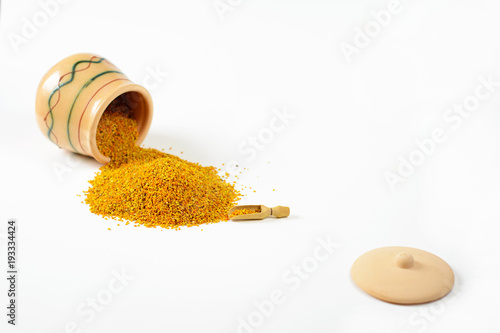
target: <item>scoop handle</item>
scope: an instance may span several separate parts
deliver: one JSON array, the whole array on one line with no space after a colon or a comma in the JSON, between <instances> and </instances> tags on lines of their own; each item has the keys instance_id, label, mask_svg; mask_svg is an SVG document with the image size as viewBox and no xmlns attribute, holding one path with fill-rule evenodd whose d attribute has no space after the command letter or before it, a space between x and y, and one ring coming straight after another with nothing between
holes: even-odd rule
<instances>
[{"instance_id":1,"label":"scoop handle","mask_svg":"<svg viewBox=\"0 0 500 333\"><path fill-rule=\"evenodd\" d=\"M285 206L278 206L271 208L271 215L272 215L277 218L279 218L288 217L290 213L290 208Z\"/></svg>"}]
</instances>

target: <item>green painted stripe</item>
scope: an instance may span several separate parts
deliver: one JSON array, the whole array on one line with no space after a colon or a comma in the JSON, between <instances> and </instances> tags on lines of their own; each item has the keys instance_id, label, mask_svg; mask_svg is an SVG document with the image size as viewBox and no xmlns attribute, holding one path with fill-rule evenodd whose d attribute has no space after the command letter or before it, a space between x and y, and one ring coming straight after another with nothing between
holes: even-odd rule
<instances>
[{"instance_id":1,"label":"green painted stripe","mask_svg":"<svg viewBox=\"0 0 500 333\"><path fill-rule=\"evenodd\" d=\"M101 58L97 61L89 60L81 60L77 62L72 66L72 70L70 79L61 85L60 85L53 91L49 97L48 102L49 112L51 120L51 124L47 133L48 138L53 142L56 143L52 140L51 135L54 124L54 120L52 112L51 102L52 98L56 92L58 92L61 88L70 83L73 81L76 73L76 68L79 64L84 63L100 63L105 60L105 58Z\"/></svg>"},{"instance_id":2,"label":"green painted stripe","mask_svg":"<svg viewBox=\"0 0 500 333\"><path fill-rule=\"evenodd\" d=\"M79 152L78 151L73 145L70 136L70 122L72 113L77 100L80 95L85 88L86 88L93 82L98 78L104 75L112 73L122 74L125 75L121 72L119 71L106 71L98 74L87 81L81 88L77 94L73 102L68 115L67 126L67 134L69 143L75 152Z\"/></svg>"}]
</instances>

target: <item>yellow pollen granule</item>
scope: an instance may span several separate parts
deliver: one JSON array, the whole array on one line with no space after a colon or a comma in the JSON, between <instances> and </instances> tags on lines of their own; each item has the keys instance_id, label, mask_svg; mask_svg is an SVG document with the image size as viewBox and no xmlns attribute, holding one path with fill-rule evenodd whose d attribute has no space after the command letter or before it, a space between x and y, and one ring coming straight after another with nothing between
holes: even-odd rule
<instances>
[{"instance_id":1,"label":"yellow pollen granule","mask_svg":"<svg viewBox=\"0 0 500 333\"><path fill-rule=\"evenodd\" d=\"M254 209L256 210L250 209L237 209L231 214L229 218L231 218L235 216L242 215L258 213L260 213L260 209Z\"/></svg>"}]
</instances>

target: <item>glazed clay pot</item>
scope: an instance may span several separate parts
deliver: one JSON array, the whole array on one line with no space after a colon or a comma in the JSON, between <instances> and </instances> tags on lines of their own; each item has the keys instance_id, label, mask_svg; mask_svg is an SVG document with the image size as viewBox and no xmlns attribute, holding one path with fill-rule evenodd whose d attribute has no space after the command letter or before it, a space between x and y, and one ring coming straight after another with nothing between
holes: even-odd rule
<instances>
[{"instance_id":1,"label":"glazed clay pot","mask_svg":"<svg viewBox=\"0 0 500 333\"><path fill-rule=\"evenodd\" d=\"M146 136L151 124L153 109L152 99L148 91L143 87L132 82L115 66L105 58L93 54L83 53L65 58L49 70L42 79L37 90L36 103L36 114L37 122L42 132L48 139L61 148L74 152L92 157L102 163L108 163L109 159L100 152L97 146L96 139L97 126L102 115L109 104L116 99L121 99L131 107L131 116L135 118L138 124L139 137L136 144L140 145Z\"/></svg>"}]
</instances>

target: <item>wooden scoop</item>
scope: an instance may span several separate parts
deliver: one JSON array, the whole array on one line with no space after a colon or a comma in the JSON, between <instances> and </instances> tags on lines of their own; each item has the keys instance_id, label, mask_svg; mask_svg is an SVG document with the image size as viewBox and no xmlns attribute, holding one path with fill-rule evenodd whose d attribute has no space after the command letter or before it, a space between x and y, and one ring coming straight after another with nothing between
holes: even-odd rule
<instances>
[{"instance_id":1,"label":"wooden scoop","mask_svg":"<svg viewBox=\"0 0 500 333\"><path fill-rule=\"evenodd\" d=\"M277 206L273 208L270 208L263 205L241 205L239 206L235 206L230 209L228 215L233 221L254 220L259 220L263 219L272 215L277 218L288 217L290 213L289 207L281 206ZM260 212L249 214L238 215L231 217L232 213L233 213L237 210L241 210L243 209L248 209L256 211L260 211Z\"/></svg>"}]
</instances>

